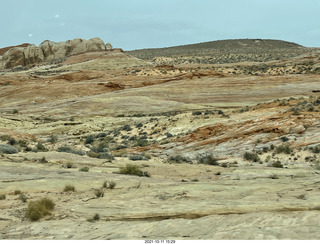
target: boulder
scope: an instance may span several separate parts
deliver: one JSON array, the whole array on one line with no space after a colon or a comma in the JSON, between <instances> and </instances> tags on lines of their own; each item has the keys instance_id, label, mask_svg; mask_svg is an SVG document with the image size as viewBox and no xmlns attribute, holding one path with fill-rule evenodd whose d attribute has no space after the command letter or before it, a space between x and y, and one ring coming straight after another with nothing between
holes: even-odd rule
<instances>
[{"instance_id":1,"label":"boulder","mask_svg":"<svg viewBox=\"0 0 320 244\"><path fill-rule=\"evenodd\" d=\"M105 49L108 50L112 50L113 48L113 46L109 43L107 43Z\"/></svg>"},{"instance_id":2,"label":"boulder","mask_svg":"<svg viewBox=\"0 0 320 244\"><path fill-rule=\"evenodd\" d=\"M4 68L7 69L17 66L22 65L20 66L25 66L24 49L25 48L19 47L15 47L10 49L6 52L4 54L2 57L2 60Z\"/></svg>"},{"instance_id":3,"label":"boulder","mask_svg":"<svg viewBox=\"0 0 320 244\"><path fill-rule=\"evenodd\" d=\"M24 53L25 65L31 65L41 63L43 60L44 62L44 56L43 52L41 48L34 45L30 45L24 49Z\"/></svg>"}]
</instances>

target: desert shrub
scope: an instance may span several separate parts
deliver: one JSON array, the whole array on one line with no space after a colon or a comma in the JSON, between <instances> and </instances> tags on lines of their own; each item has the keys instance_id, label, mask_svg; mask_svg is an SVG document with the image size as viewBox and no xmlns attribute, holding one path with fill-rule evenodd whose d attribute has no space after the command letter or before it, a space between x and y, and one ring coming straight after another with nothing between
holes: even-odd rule
<instances>
[{"instance_id":1,"label":"desert shrub","mask_svg":"<svg viewBox=\"0 0 320 244\"><path fill-rule=\"evenodd\" d=\"M276 174L271 174L270 177L272 179L279 179L279 176Z\"/></svg>"},{"instance_id":2,"label":"desert shrub","mask_svg":"<svg viewBox=\"0 0 320 244\"><path fill-rule=\"evenodd\" d=\"M169 163L178 163L176 164L185 163L189 163L192 161L187 157L186 157L179 155L173 155L169 157L168 160Z\"/></svg>"},{"instance_id":3,"label":"desert shrub","mask_svg":"<svg viewBox=\"0 0 320 244\"><path fill-rule=\"evenodd\" d=\"M65 167L69 169L72 168L73 168L73 162L67 162L65 166Z\"/></svg>"},{"instance_id":4,"label":"desert shrub","mask_svg":"<svg viewBox=\"0 0 320 244\"><path fill-rule=\"evenodd\" d=\"M146 158L142 155L131 155L130 157L129 155L129 160L135 161L142 160L146 160Z\"/></svg>"},{"instance_id":5,"label":"desert shrub","mask_svg":"<svg viewBox=\"0 0 320 244\"><path fill-rule=\"evenodd\" d=\"M110 189L114 189L116 185L116 182L112 181L106 181L103 183L103 187L106 188Z\"/></svg>"},{"instance_id":6,"label":"desert shrub","mask_svg":"<svg viewBox=\"0 0 320 244\"><path fill-rule=\"evenodd\" d=\"M42 199L35 201L33 201L29 202L26 213L26 217L33 221L39 220L41 217L52 214L51 213L51 210L53 210L55 205L55 204L51 199L47 198L42 198Z\"/></svg>"},{"instance_id":7,"label":"desert shrub","mask_svg":"<svg viewBox=\"0 0 320 244\"><path fill-rule=\"evenodd\" d=\"M98 213L96 213L93 218L93 220L98 221L100 220L100 217Z\"/></svg>"},{"instance_id":8,"label":"desert shrub","mask_svg":"<svg viewBox=\"0 0 320 244\"><path fill-rule=\"evenodd\" d=\"M39 163L48 163L47 159L43 156L40 160L39 158Z\"/></svg>"},{"instance_id":9,"label":"desert shrub","mask_svg":"<svg viewBox=\"0 0 320 244\"><path fill-rule=\"evenodd\" d=\"M79 171L86 172L90 171L89 170L89 168L87 167L83 167L79 169Z\"/></svg>"},{"instance_id":10,"label":"desert shrub","mask_svg":"<svg viewBox=\"0 0 320 244\"><path fill-rule=\"evenodd\" d=\"M201 156L198 158L198 162L199 164L214 165L219 165L218 161L217 157L216 159L213 155L203 155L205 156Z\"/></svg>"},{"instance_id":11,"label":"desert shrub","mask_svg":"<svg viewBox=\"0 0 320 244\"><path fill-rule=\"evenodd\" d=\"M132 129L130 125L124 125L124 126L120 128L120 130L125 131L131 131Z\"/></svg>"},{"instance_id":12,"label":"desert shrub","mask_svg":"<svg viewBox=\"0 0 320 244\"><path fill-rule=\"evenodd\" d=\"M73 185L69 184L67 184L66 186L65 184L64 191L65 192L71 191L75 192L75 187Z\"/></svg>"},{"instance_id":13,"label":"desert shrub","mask_svg":"<svg viewBox=\"0 0 320 244\"><path fill-rule=\"evenodd\" d=\"M283 142L285 142L290 141L288 140L290 139L285 136L284 136L280 138Z\"/></svg>"},{"instance_id":14,"label":"desert shrub","mask_svg":"<svg viewBox=\"0 0 320 244\"><path fill-rule=\"evenodd\" d=\"M281 145L275 148L275 153L280 154L280 153L291 154L292 152L292 150L289 145Z\"/></svg>"},{"instance_id":15,"label":"desert shrub","mask_svg":"<svg viewBox=\"0 0 320 244\"><path fill-rule=\"evenodd\" d=\"M313 147L312 150L313 153L318 154L320 153L320 145Z\"/></svg>"},{"instance_id":16,"label":"desert shrub","mask_svg":"<svg viewBox=\"0 0 320 244\"><path fill-rule=\"evenodd\" d=\"M26 141L22 140L18 140L18 142L17 142L19 146L23 147L27 147L28 143Z\"/></svg>"},{"instance_id":17,"label":"desert shrub","mask_svg":"<svg viewBox=\"0 0 320 244\"><path fill-rule=\"evenodd\" d=\"M24 202L27 202L27 198L25 194L21 193L19 194L19 198L22 202L26 203Z\"/></svg>"},{"instance_id":18,"label":"desert shrub","mask_svg":"<svg viewBox=\"0 0 320 244\"><path fill-rule=\"evenodd\" d=\"M128 152L124 149L117 151L113 151L113 153L112 154L116 157L124 157L127 153Z\"/></svg>"},{"instance_id":19,"label":"desert shrub","mask_svg":"<svg viewBox=\"0 0 320 244\"><path fill-rule=\"evenodd\" d=\"M0 200L5 200L6 199L6 195L4 194L0 194Z\"/></svg>"},{"instance_id":20,"label":"desert shrub","mask_svg":"<svg viewBox=\"0 0 320 244\"><path fill-rule=\"evenodd\" d=\"M92 144L94 142L95 138L95 136L94 135L90 135L88 136L87 136L84 143L87 144Z\"/></svg>"},{"instance_id":21,"label":"desert shrub","mask_svg":"<svg viewBox=\"0 0 320 244\"><path fill-rule=\"evenodd\" d=\"M104 142L100 142L98 146L94 147L91 148L91 151L98 153L105 152L109 150L108 145L108 144Z\"/></svg>"},{"instance_id":22,"label":"desert shrub","mask_svg":"<svg viewBox=\"0 0 320 244\"><path fill-rule=\"evenodd\" d=\"M41 152L45 152L49 150L43 145L43 144L39 142L36 147L36 150Z\"/></svg>"},{"instance_id":23,"label":"desert shrub","mask_svg":"<svg viewBox=\"0 0 320 244\"><path fill-rule=\"evenodd\" d=\"M108 135L104 132L99 133L96 137L99 138L103 138L107 136Z\"/></svg>"},{"instance_id":24,"label":"desert shrub","mask_svg":"<svg viewBox=\"0 0 320 244\"><path fill-rule=\"evenodd\" d=\"M15 190L14 193L14 195L18 195L21 194L21 190Z\"/></svg>"},{"instance_id":25,"label":"desert shrub","mask_svg":"<svg viewBox=\"0 0 320 244\"><path fill-rule=\"evenodd\" d=\"M150 177L150 174L147 172L143 172L142 169L141 171L137 165L127 164L126 166L120 169L120 174L133 175L141 177L146 176L146 177Z\"/></svg>"},{"instance_id":26,"label":"desert shrub","mask_svg":"<svg viewBox=\"0 0 320 244\"><path fill-rule=\"evenodd\" d=\"M202 115L202 112L200 111L194 111L193 110L192 115Z\"/></svg>"},{"instance_id":27,"label":"desert shrub","mask_svg":"<svg viewBox=\"0 0 320 244\"><path fill-rule=\"evenodd\" d=\"M18 150L14 147L10 145L6 144L0 144L0 153L9 154L13 154L18 153Z\"/></svg>"},{"instance_id":28,"label":"desert shrub","mask_svg":"<svg viewBox=\"0 0 320 244\"><path fill-rule=\"evenodd\" d=\"M136 126L136 128L140 128L144 126L143 125L142 123L138 123Z\"/></svg>"},{"instance_id":29,"label":"desert shrub","mask_svg":"<svg viewBox=\"0 0 320 244\"><path fill-rule=\"evenodd\" d=\"M55 135L51 135L49 139L48 138L48 142L52 143L56 143L58 140L57 136Z\"/></svg>"},{"instance_id":30,"label":"desert shrub","mask_svg":"<svg viewBox=\"0 0 320 244\"><path fill-rule=\"evenodd\" d=\"M10 138L8 141L8 144L13 146L14 145L18 144L17 143L17 142L14 138Z\"/></svg>"},{"instance_id":31,"label":"desert shrub","mask_svg":"<svg viewBox=\"0 0 320 244\"><path fill-rule=\"evenodd\" d=\"M281 162L279 161L274 162L272 163L272 167L281 168L283 168L283 166Z\"/></svg>"},{"instance_id":32,"label":"desert shrub","mask_svg":"<svg viewBox=\"0 0 320 244\"><path fill-rule=\"evenodd\" d=\"M85 152L81 150L77 150L70 148L72 147L66 146L62 146L58 148L57 151L59 152L63 152L75 154L83 156L84 154L85 156Z\"/></svg>"},{"instance_id":33,"label":"desert shrub","mask_svg":"<svg viewBox=\"0 0 320 244\"><path fill-rule=\"evenodd\" d=\"M95 194L97 198L105 196L104 195L104 189L102 188L98 189L96 189L94 190L94 194Z\"/></svg>"},{"instance_id":34,"label":"desert shrub","mask_svg":"<svg viewBox=\"0 0 320 244\"><path fill-rule=\"evenodd\" d=\"M106 152L101 152L97 153L97 152L90 151L86 154L90 157L103 159L114 160L114 156L110 153Z\"/></svg>"},{"instance_id":35,"label":"desert shrub","mask_svg":"<svg viewBox=\"0 0 320 244\"><path fill-rule=\"evenodd\" d=\"M255 153L245 152L244 155L244 159L248 161L259 162L260 160L260 159L257 153Z\"/></svg>"},{"instance_id":36,"label":"desert shrub","mask_svg":"<svg viewBox=\"0 0 320 244\"><path fill-rule=\"evenodd\" d=\"M136 143L136 146L143 147L147 146L149 144L148 141L148 140L140 138L139 138Z\"/></svg>"}]
</instances>

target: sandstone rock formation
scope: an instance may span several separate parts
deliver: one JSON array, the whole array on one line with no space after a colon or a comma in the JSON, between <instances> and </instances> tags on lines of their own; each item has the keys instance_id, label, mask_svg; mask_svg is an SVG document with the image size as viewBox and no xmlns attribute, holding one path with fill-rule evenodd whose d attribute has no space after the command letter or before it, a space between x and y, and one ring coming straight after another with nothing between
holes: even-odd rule
<instances>
[{"instance_id":1,"label":"sandstone rock formation","mask_svg":"<svg viewBox=\"0 0 320 244\"><path fill-rule=\"evenodd\" d=\"M23 66L27 66L37 64L45 61L62 60L70 56L88 52L100 51L108 49L112 49L111 43L106 45L100 38L94 38L87 40L83 39L79 39L69 40L65 42L54 42L47 40L43 42L38 46L32 45L25 47L15 47L10 49L4 53L0 60L0 69L7 69L15 67L20 65Z\"/></svg>"}]
</instances>

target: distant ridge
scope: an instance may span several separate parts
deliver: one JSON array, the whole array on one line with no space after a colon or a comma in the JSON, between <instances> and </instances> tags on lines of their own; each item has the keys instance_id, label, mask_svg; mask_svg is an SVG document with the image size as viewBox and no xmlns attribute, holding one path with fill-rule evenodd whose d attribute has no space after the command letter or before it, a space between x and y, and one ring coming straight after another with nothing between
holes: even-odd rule
<instances>
[{"instance_id":1,"label":"distant ridge","mask_svg":"<svg viewBox=\"0 0 320 244\"><path fill-rule=\"evenodd\" d=\"M146 50L150 50L173 49L178 49L193 48L191 49L198 48L222 49L227 48L237 49L240 48L268 48L266 49L275 48L292 48L303 47L303 46L293 42L283 41L284 40L262 39L228 39L226 40L220 40L214 41L204 42L193 44L182 45L169 47L159 48L155 48L141 49L133 50L131 51Z\"/></svg>"},{"instance_id":2,"label":"distant ridge","mask_svg":"<svg viewBox=\"0 0 320 244\"><path fill-rule=\"evenodd\" d=\"M152 60L158 57L191 57L196 56L201 57L206 56L217 57L222 55L227 56L225 55L247 56L240 59L237 57L217 58L220 60L213 60L212 63L224 63L242 61L259 61L257 62L272 60L273 58L278 59L287 58L298 55L306 48L296 43L281 40L263 39L231 39L227 40L222 40L199 43L161 48L154 48L129 51L127 53L136 57L147 60ZM176 60L177 63L185 62L185 60ZM263 53L265 57L259 58ZM252 55L256 57L250 57L247 55ZM195 61L189 61L193 63Z\"/></svg>"}]
</instances>

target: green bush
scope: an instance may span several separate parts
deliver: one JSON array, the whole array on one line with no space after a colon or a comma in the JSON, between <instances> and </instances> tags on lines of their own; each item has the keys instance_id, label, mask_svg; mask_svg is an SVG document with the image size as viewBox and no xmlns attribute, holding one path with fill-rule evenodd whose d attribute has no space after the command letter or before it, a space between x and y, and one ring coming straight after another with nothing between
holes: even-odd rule
<instances>
[{"instance_id":1,"label":"green bush","mask_svg":"<svg viewBox=\"0 0 320 244\"><path fill-rule=\"evenodd\" d=\"M315 146L312 150L313 153L318 154L320 153L320 146L318 145L319 146Z\"/></svg>"},{"instance_id":2,"label":"green bush","mask_svg":"<svg viewBox=\"0 0 320 244\"><path fill-rule=\"evenodd\" d=\"M120 174L133 175L141 177L143 176L150 177L150 174L147 172L143 172L142 169L141 171L137 165L127 164L126 166L120 169Z\"/></svg>"},{"instance_id":3,"label":"green bush","mask_svg":"<svg viewBox=\"0 0 320 244\"><path fill-rule=\"evenodd\" d=\"M40 160L39 158L39 162L42 163L48 163L47 159L43 156Z\"/></svg>"},{"instance_id":4,"label":"green bush","mask_svg":"<svg viewBox=\"0 0 320 244\"><path fill-rule=\"evenodd\" d=\"M143 139L141 138L137 140L136 145L136 146L143 147L148 146L149 143L147 139Z\"/></svg>"},{"instance_id":5,"label":"green bush","mask_svg":"<svg viewBox=\"0 0 320 244\"><path fill-rule=\"evenodd\" d=\"M292 150L289 145L281 145L277 147L276 146L275 153L280 154L280 153L291 154L292 152Z\"/></svg>"},{"instance_id":6,"label":"green bush","mask_svg":"<svg viewBox=\"0 0 320 244\"><path fill-rule=\"evenodd\" d=\"M90 135L88 136L87 136L85 140L85 144L92 144L94 142L95 138L95 136L94 135Z\"/></svg>"},{"instance_id":7,"label":"green bush","mask_svg":"<svg viewBox=\"0 0 320 244\"><path fill-rule=\"evenodd\" d=\"M281 168L283 168L283 166L281 162L279 161L274 162L272 163L272 167Z\"/></svg>"},{"instance_id":8,"label":"green bush","mask_svg":"<svg viewBox=\"0 0 320 244\"><path fill-rule=\"evenodd\" d=\"M58 140L57 136L55 135L51 135L49 139L48 138L48 142L52 143L56 143Z\"/></svg>"},{"instance_id":9,"label":"green bush","mask_svg":"<svg viewBox=\"0 0 320 244\"><path fill-rule=\"evenodd\" d=\"M260 159L257 153L255 153L245 152L244 155L244 159L248 161L259 162L260 162Z\"/></svg>"},{"instance_id":10,"label":"green bush","mask_svg":"<svg viewBox=\"0 0 320 244\"><path fill-rule=\"evenodd\" d=\"M94 194L95 194L97 198L105 196L104 195L104 189L102 188L98 189L96 189L94 190Z\"/></svg>"},{"instance_id":11,"label":"green bush","mask_svg":"<svg viewBox=\"0 0 320 244\"><path fill-rule=\"evenodd\" d=\"M21 190L15 190L14 193L14 195L18 195L21 194Z\"/></svg>"},{"instance_id":12,"label":"green bush","mask_svg":"<svg viewBox=\"0 0 320 244\"><path fill-rule=\"evenodd\" d=\"M67 162L65 167L69 169L72 168L73 168L73 163L71 162Z\"/></svg>"},{"instance_id":13,"label":"green bush","mask_svg":"<svg viewBox=\"0 0 320 244\"><path fill-rule=\"evenodd\" d=\"M168 160L169 163L175 163L179 164L184 163L189 163L192 161L187 157L179 155L173 155L169 157Z\"/></svg>"},{"instance_id":14,"label":"green bush","mask_svg":"<svg viewBox=\"0 0 320 244\"><path fill-rule=\"evenodd\" d=\"M129 158L129 160L135 161L142 160L146 160L146 158L142 155L131 155Z\"/></svg>"},{"instance_id":15,"label":"green bush","mask_svg":"<svg viewBox=\"0 0 320 244\"><path fill-rule=\"evenodd\" d=\"M6 195L4 194L0 194L0 200L5 200L6 199Z\"/></svg>"},{"instance_id":16,"label":"green bush","mask_svg":"<svg viewBox=\"0 0 320 244\"><path fill-rule=\"evenodd\" d=\"M75 154L83 156L84 154L85 156L85 152L81 150L75 150L68 146L62 146L58 148L57 151L59 152L63 152Z\"/></svg>"},{"instance_id":17,"label":"green bush","mask_svg":"<svg viewBox=\"0 0 320 244\"><path fill-rule=\"evenodd\" d=\"M70 191L75 192L75 187L73 185L69 184L67 184L66 186L65 184L64 191L65 192L66 192Z\"/></svg>"},{"instance_id":18,"label":"green bush","mask_svg":"<svg viewBox=\"0 0 320 244\"><path fill-rule=\"evenodd\" d=\"M79 171L86 172L90 171L89 170L89 168L87 167L83 167L79 169Z\"/></svg>"},{"instance_id":19,"label":"green bush","mask_svg":"<svg viewBox=\"0 0 320 244\"><path fill-rule=\"evenodd\" d=\"M29 202L26 213L26 217L32 221L36 221L40 219L41 217L52 214L51 213L51 210L53 210L55 205L55 204L51 199L47 198L42 198L42 199L35 201L33 201Z\"/></svg>"},{"instance_id":20,"label":"green bush","mask_svg":"<svg viewBox=\"0 0 320 244\"><path fill-rule=\"evenodd\" d=\"M39 142L36 147L36 150L41 152L45 152L49 150L43 145L43 144Z\"/></svg>"},{"instance_id":21,"label":"green bush","mask_svg":"<svg viewBox=\"0 0 320 244\"><path fill-rule=\"evenodd\" d=\"M211 155L204 155L206 156L202 156L198 158L198 162L199 164L214 165L219 165L218 160L218 159Z\"/></svg>"},{"instance_id":22,"label":"green bush","mask_svg":"<svg viewBox=\"0 0 320 244\"><path fill-rule=\"evenodd\" d=\"M106 181L103 183L103 187L106 188L110 189L114 189L116 185L116 182L112 181Z\"/></svg>"},{"instance_id":23,"label":"green bush","mask_svg":"<svg viewBox=\"0 0 320 244\"><path fill-rule=\"evenodd\" d=\"M21 193L19 194L19 198L22 202L26 203L24 202L27 202L27 198L25 194Z\"/></svg>"},{"instance_id":24,"label":"green bush","mask_svg":"<svg viewBox=\"0 0 320 244\"><path fill-rule=\"evenodd\" d=\"M9 154L13 154L18 153L18 150L14 147L10 145L6 144L0 144L0 153Z\"/></svg>"}]
</instances>

